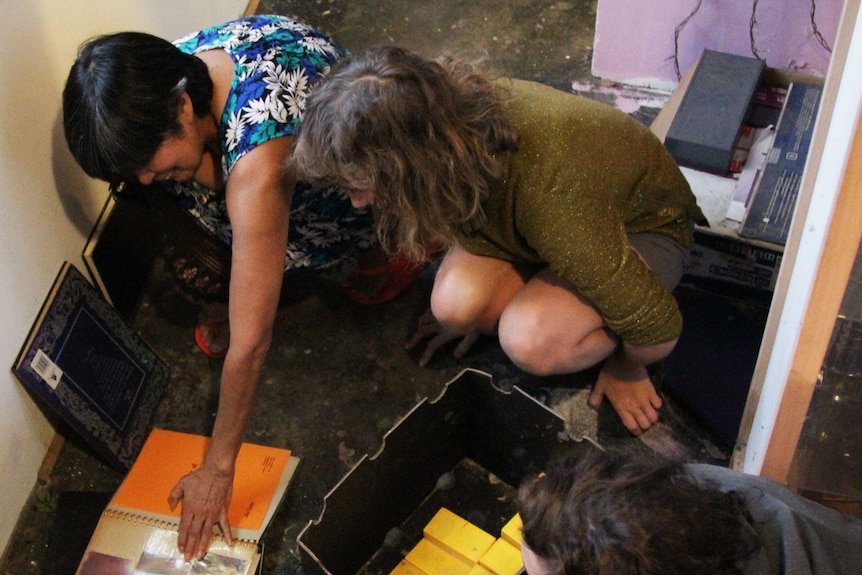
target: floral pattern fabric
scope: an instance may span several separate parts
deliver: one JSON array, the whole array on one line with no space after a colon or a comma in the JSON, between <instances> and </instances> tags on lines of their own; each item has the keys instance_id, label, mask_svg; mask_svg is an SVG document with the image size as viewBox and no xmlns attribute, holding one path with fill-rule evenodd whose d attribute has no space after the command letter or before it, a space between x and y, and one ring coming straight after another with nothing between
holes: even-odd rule
<instances>
[{"instance_id":1,"label":"floral pattern fabric","mask_svg":"<svg viewBox=\"0 0 862 575\"><path fill-rule=\"evenodd\" d=\"M281 17L269 16L255 16L229 22L191 34L174 42L181 51L192 54L219 48L231 55L235 64L235 78L223 114L219 129L223 149L222 164L226 181L237 159L261 143L277 137L294 134L311 87L329 70L329 66L346 53L323 34L305 24Z\"/></svg>"},{"instance_id":2,"label":"floral pattern fabric","mask_svg":"<svg viewBox=\"0 0 862 575\"><path fill-rule=\"evenodd\" d=\"M251 16L195 32L174 42L180 50L192 54L212 49L222 49L232 57L235 65L234 79L219 126L223 177L226 182L237 161L255 147L269 140L294 134L300 121L310 89L329 71L329 66L347 52L324 34L303 23L279 16ZM346 191L335 187L316 188L300 183L293 194L285 269L303 267L322 268L341 263L355 251L368 248L376 241L372 227L370 211L353 209ZM168 190L177 197L182 208L189 212L208 230L229 245L233 242L224 193L191 183L168 182Z\"/></svg>"}]
</instances>

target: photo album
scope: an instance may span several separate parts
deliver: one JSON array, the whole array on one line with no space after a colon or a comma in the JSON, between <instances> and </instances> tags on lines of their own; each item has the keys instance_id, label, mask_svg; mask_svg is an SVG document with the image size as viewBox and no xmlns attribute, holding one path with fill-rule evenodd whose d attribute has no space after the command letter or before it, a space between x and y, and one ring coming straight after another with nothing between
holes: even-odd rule
<instances>
[{"instance_id":1,"label":"photo album","mask_svg":"<svg viewBox=\"0 0 862 575\"><path fill-rule=\"evenodd\" d=\"M134 464L101 516L75 575L179 575L184 574L245 575L255 573L261 559L260 539L279 504L295 472L299 459L287 449L244 443L237 458L232 498L228 514L234 540L232 545L227 545L220 533L214 533L210 548L203 559L186 561L178 549L177 543L181 504L172 510L168 503L168 495L178 480L201 465L210 441L207 437L155 428L148 438Z\"/></svg>"}]
</instances>

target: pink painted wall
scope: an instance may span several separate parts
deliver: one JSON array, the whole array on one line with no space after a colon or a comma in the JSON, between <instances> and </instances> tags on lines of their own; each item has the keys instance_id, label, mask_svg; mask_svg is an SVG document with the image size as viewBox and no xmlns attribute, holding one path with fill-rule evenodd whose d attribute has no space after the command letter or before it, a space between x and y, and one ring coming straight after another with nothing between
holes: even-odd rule
<instances>
[{"instance_id":1,"label":"pink painted wall","mask_svg":"<svg viewBox=\"0 0 862 575\"><path fill-rule=\"evenodd\" d=\"M678 38L678 66L682 75L696 62L704 49L708 49L752 57L750 33L751 8L756 5L755 49L768 66L781 69L796 70L819 76L825 76L831 54L819 41L812 25L811 9L814 2L816 27L828 47L832 48L843 7L843 0L700 0L700 8L682 29ZM697 8L698 0L598 0L592 72L595 77L624 83L662 88L672 88L678 80L674 63L674 30Z\"/></svg>"}]
</instances>

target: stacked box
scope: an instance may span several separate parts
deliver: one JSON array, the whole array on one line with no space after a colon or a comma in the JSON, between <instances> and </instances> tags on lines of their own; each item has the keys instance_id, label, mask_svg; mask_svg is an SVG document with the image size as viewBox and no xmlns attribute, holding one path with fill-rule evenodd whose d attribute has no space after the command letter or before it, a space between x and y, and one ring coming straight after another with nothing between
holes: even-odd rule
<instances>
[{"instance_id":1,"label":"stacked box","mask_svg":"<svg viewBox=\"0 0 862 575\"><path fill-rule=\"evenodd\" d=\"M441 508L423 530L424 538L445 549L460 559L472 565L478 563L483 554L495 543L495 537L454 513L445 508Z\"/></svg>"},{"instance_id":2,"label":"stacked box","mask_svg":"<svg viewBox=\"0 0 862 575\"><path fill-rule=\"evenodd\" d=\"M807 158L822 93L822 85L794 82L790 86L775 132L774 140L749 201L740 232L741 236L782 245L786 243Z\"/></svg>"},{"instance_id":3,"label":"stacked box","mask_svg":"<svg viewBox=\"0 0 862 575\"><path fill-rule=\"evenodd\" d=\"M741 128L746 119L755 91L759 85L764 63L758 59L705 50L702 55L665 138L665 146L680 165L720 175L727 174Z\"/></svg>"},{"instance_id":4,"label":"stacked box","mask_svg":"<svg viewBox=\"0 0 862 575\"><path fill-rule=\"evenodd\" d=\"M775 288L783 253L779 246L758 242L747 241L730 235L716 233L707 228L698 228L694 232L694 243L690 252L690 260L680 284L706 289L727 295L760 301L769 301Z\"/></svg>"}]
</instances>

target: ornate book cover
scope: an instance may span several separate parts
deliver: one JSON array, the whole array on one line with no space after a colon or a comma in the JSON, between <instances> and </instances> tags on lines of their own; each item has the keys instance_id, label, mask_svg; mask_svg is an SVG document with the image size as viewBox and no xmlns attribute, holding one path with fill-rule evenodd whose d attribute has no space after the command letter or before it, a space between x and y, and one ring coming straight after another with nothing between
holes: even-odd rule
<instances>
[{"instance_id":1,"label":"ornate book cover","mask_svg":"<svg viewBox=\"0 0 862 575\"><path fill-rule=\"evenodd\" d=\"M73 264L65 261L16 359L13 370L21 383L52 411L60 417L109 463L122 470L130 468L151 430L152 417L168 381L169 367Z\"/></svg>"}]
</instances>

